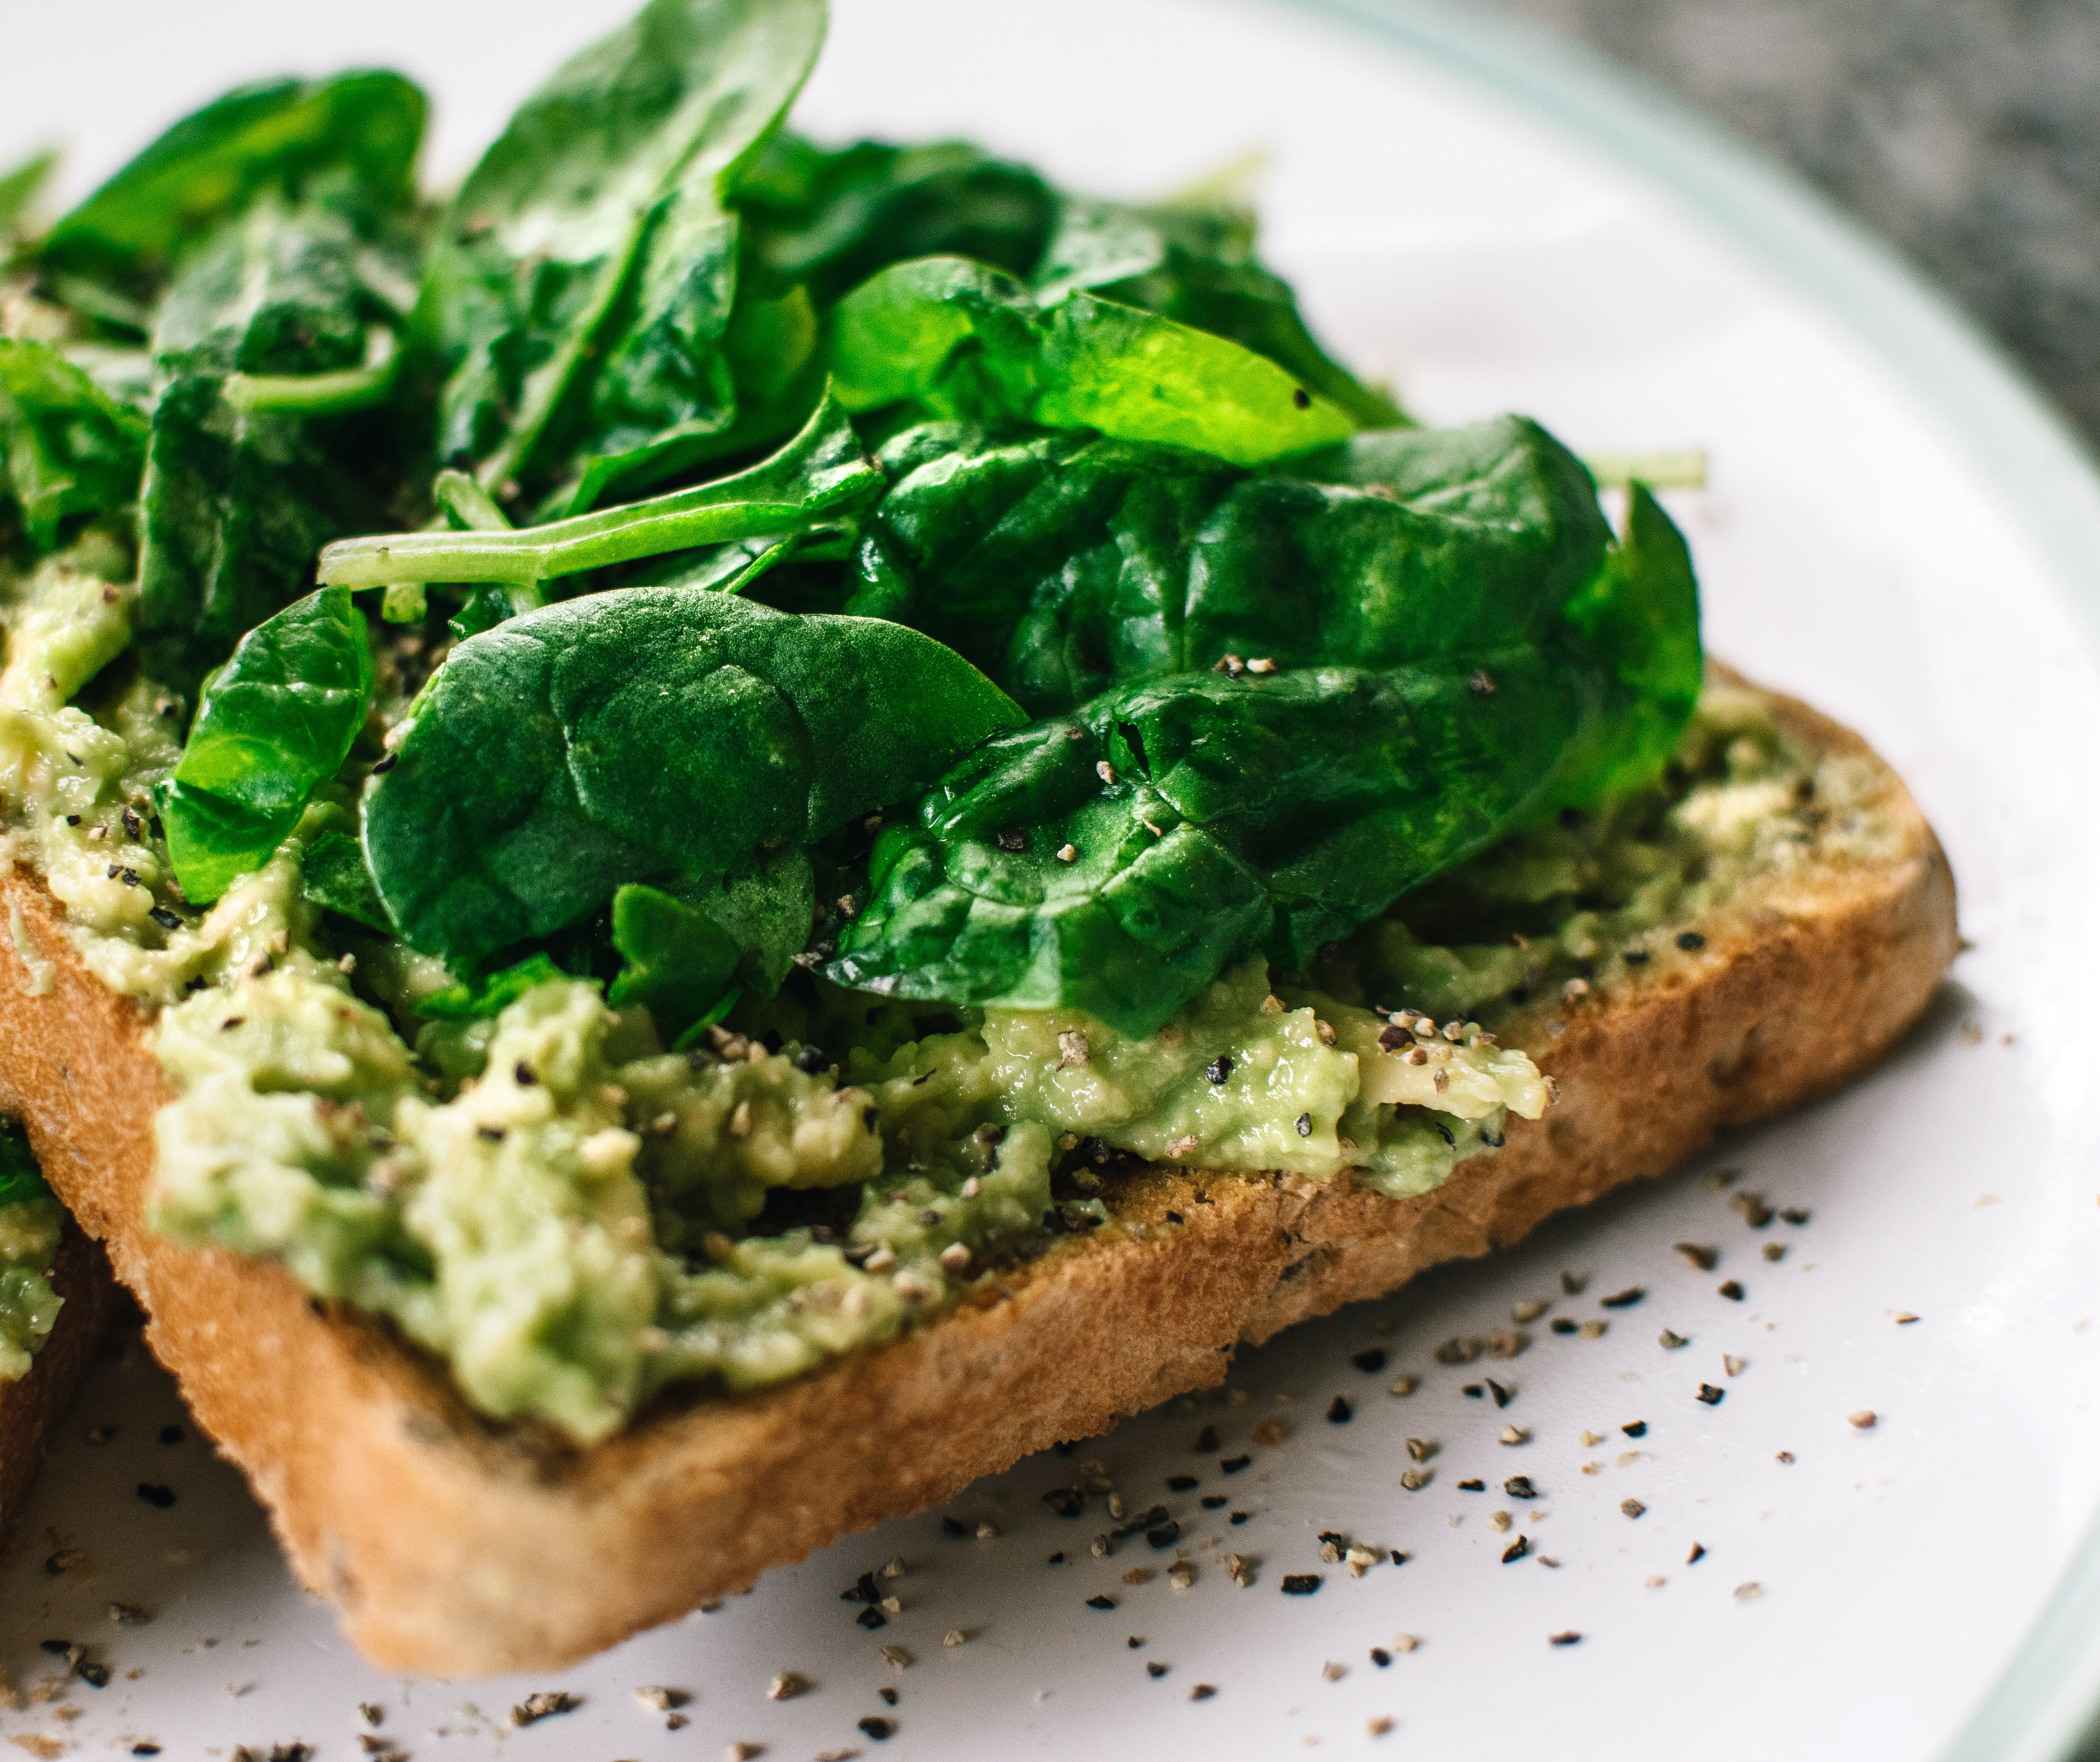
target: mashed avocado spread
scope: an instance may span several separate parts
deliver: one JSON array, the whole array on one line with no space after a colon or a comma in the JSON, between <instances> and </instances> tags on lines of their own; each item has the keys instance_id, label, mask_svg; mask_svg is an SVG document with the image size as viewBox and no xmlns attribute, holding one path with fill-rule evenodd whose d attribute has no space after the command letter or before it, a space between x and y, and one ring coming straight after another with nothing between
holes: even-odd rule
<instances>
[{"instance_id":1,"label":"mashed avocado spread","mask_svg":"<svg viewBox=\"0 0 2100 1762\"><path fill-rule=\"evenodd\" d=\"M17 1123L0 1121L0 1384L19 1380L29 1372L36 1354L55 1326L62 1302L48 1277L60 1247L64 1210L45 1187L25 1134Z\"/></svg>"}]
</instances>

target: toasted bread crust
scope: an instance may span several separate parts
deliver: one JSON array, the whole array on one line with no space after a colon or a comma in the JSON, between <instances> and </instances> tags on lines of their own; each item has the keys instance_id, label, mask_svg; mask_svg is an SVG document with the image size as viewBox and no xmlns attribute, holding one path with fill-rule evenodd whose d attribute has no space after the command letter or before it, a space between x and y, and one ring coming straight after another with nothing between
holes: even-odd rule
<instances>
[{"instance_id":1,"label":"toasted bread crust","mask_svg":"<svg viewBox=\"0 0 2100 1762\"><path fill-rule=\"evenodd\" d=\"M46 1452L51 1428L65 1411L94 1355L117 1297L107 1260L100 1248L74 1226L68 1225L51 1271L51 1282L64 1303L29 1374L17 1381L0 1382L0 1542L4 1540Z\"/></svg>"},{"instance_id":2,"label":"toasted bread crust","mask_svg":"<svg viewBox=\"0 0 2100 1762\"><path fill-rule=\"evenodd\" d=\"M1114 1209L1146 1228L1083 1238L1005 1275L926 1328L788 1385L742 1399L693 1394L589 1451L562 1448L535 1429L492 1426L465 1407L440 1369L373 1323L325 1310L275 1264L175 1246L143 1226L154 1109L169 1093L134 1005L101 988L76 958L53 901L24 870L0 880L56 977L48 996L28 996L13 954L0 954L0 1105L24 1117L51 1179L146 1308L153 1350L177 1374L198 1420L250 1477L299 1575L338 1601L350 1635L377 1664L453 1676L554 1666L585 1655L851 1531L925 1506L1054 1441L1096 1433L1123 1414L1223 1379L1233 1346L1399 1284L1427 1266L1511 1242L1551 1213L1676 1164L1723 1128L1788 1108L1842 1084L1881 1055L1923 1008L1957 949L1953 882L1934 835L1895 775L1879 767L1877 808L1900 835L1890 861L1809 866L1702 925L1705 947L1562 1010L1558 1034L1540 1011L1505 1027L1560 1081L1561 1100L1538 1123L1511 1122L1505 1150L1467 1162L1436 1192L1396 1202L1351 1183L1148 1169L1120 1188ZM1871 755L1857 737L1789 699L1772 700L1790 733L1817 750Z\"/></svg>"}]
</instances>

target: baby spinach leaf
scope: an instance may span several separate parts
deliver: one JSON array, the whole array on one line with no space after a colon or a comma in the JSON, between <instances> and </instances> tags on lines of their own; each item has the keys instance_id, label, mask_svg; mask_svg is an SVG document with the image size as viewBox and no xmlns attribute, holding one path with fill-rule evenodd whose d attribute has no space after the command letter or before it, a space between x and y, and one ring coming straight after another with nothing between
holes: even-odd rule
<instances>
[{"instance_id":1,"label":"baby spinach leaf","mask_svg":"<svg viewBox=\"0 0 2100 1762\"><path fill-rule=\"evenodd\" d=\"M1255 261L1253 216L1242 207L1189 201L1149 208L1067 199L1035 276L1039 297L1051 301L1082 289L1229 338L1277 363L1308 389L1366 428L1405 425L1405 416L1388 395L1365 385L1325 354L1306 327L1290 285Z\"/></svg>"},{"instance_id":2,"label":"baby spinach leaf","mask_svg":"<svg viewBox=\"0 0 2100 1762\"><path fill-rule=\"evenodd\" d=\"M529 528L424 532L347 540L329 545L320 557L320 579L361 588L404 580L457 582L536 582L667 553L748 538L778 539L835 519L871 500L882 489L883 474L865 457L850 421L827 399L795 438L770 458L740 474L638 503Z\"/></svg>"},{"instance_id":3,"label":"baby spinach leaf","mask_svg":"<svg viewBox=\"0 0 2100 1762\"><path fill-rule=\"evenodd\" d=\"M628 883L614 893L611 915L611 942L628 964L613 982L607 997L615 1006L632 1001L647 1005L662 1033L673 1038L721 997L732 982L743 952L735 939L709 915L661 890L642 883Z\"/></svg>"},{"instance_id":4,"label":"baby spinach leaf","mask_svg":"<svg viewBox=\"0 0 2100 1762\"><path fill-rule=\"evenodd\" d=\"M302 856L302 890L307 898L319 905L374 930L391 934L394 927L372 879L360 841L348 833L332 828L314 838L306 847Z\"/></svg>"},{"instance_id":5,"label":"baby spinach leaf","mask_svg":"<svg viewBox=\"0 0 2100 1762\"><path fill-rule=\"evenodd\" d=\"M570 976L545 953L535 953L514 964L471 982L461 982L428 995L415 1004L415 1014L427 1020L471 1020L491 1018L539 985Z\"/></svg>"},{"instance_id":6,"label":"baby spinach leaf","mask_svg":"<svg viewBox=\"0 0 2100 1762\"><path fill-rule=\"evenodd\" d=\"M320 81L281 79L239 88L176 124L53 227L40 249L43 262L62 269L130 278L163 270L221 220L269 190L296 193L320 173L344 173L376 208L393 209L408 203L426 107L421 90L397 73L365 71Z\"/></svg>"},{"instance_id":7,"label":"baby spinach leaf","mask_svg":"<svg viewBox=\"0 0 2100 1762\"><path fill-rule=\"evenodd\" d=\"M248 631L308 586L315 552L343 531L376 523L382 502L356 417L331 415L329 400L295 399L285 408L249 395L260 377L317 376L345 390L338 374L356 372L385 307L369 287L368 262L381 248L364 240L339 207L325 196L297 207L267 195L232 220L185 262L174 280L157 321L154 348L158 383L141 498L140 650L157 678L187 690ZM353 385L337 403L368 401Z\"/></svg>"},{"instance_id":8,"label":"baby spinach leaf","mask_svg":"<svg viewBox=\"0 0 2100 1762\"><path fill-rule=\"evenodd\" d=\"M805 77L823 35L823 0L652 0L633 20L573 58L523 104L455 197L440 227L426 282L424 310L447 377L440 402L439 452L452 464L477 463L483 483L496 485L528 470L543 430L567 396L592 396L584 369L593 357L615 362L597 424L606 446L623 446L630 415L641 425L705 419L719 390L712 357L727 319L735 227L721 209L721 190L775 123ZM620 308L618 334L606 327Z\"/></svg>"},{"instance_id":9,"label":"baby spinach leaf","mask_svg":"<svg viewBox=\"0 0 2100 1762\"><path fill-rule=\"evenodd\" d=\"M0 1209L49 1196L49 1191L23 1125L17 1121L0 1119Z\"/></svg>"},{"instance_id":10,"label":"baby spinach leaf","mask_svg":"<svg viewBox=\"0 0 2100 1762\"><path fill-rule=\"evenodd\" d=\"M1017 279L960 258L932 258L898 264L873 277L841 301L833 316L828 355L836 394L850 411L902 405L932 416L1096 430L1114 438L1171 443L1243 465L1255 465L1344 439L1355 425L1273 362L1228 339L1081 292L1043 305Z\"/></svg>"},{"instance_id":11,"label":"baby spinach leaf","mask_svg":"<svg viewBox=\"0 0 2100 1762\"><path fill-rule=\"evenodd\" d=\"M136 499L146 440L147 424L135 411L107 394L57 349L41 342L0 339L0 463L32 542L40 552L56 548L61 523L74 515L101 513L127 505Z\"/></svg>"},{"instance_id":12,"label":"baby spinach leaf","mask_svg":"<svg viewBox=\"0 0 2100 1762\"><path fill-rule=\"evenodd\" d=\"M364 838L377 884L407 941L470 968L502 948L572 923L629 882L724 874L767 847L814 840L854 816L913 794L985 737L1022 720L1009 701L964 660L927 637L876 620L776 614L721 594L672 588L621 589L525 614L458 645L427 687L396 761L368 798Z\"/></svg>"},{"instance_id":13,"label":"baby spinach leaf","mask_svg":"<svg viewBox=\"0 0 2100 1762\"><path fill-rule=\"evenodd\" d=\"M1534 629L1597 571L1610 536L1582 465L1534 423L1509 417L1460 429L1393 431L1309 456L1305 466L1330 480L1240 470L1195 452L1077 434L1029 435L957 424L929 424L896 435L878 456L892 485L867 522L845 610L912 623L960 649L1039 714L1065 709L1123 681L1211 667L1230 654L1292 667L1322 663L1376 666L1408 662Z\"/></svg>"},{"instance_id":14,"label":"baby spinach leaf","mask_svg":"<svg viewBox=\"0 0 2100 1762\"><path fill-rule=\"evenodd\" d=\"M1260 949L1283 968L1301 970L1320 945L1374 914L1400 892L1480 848L1536 804L1585 708L1570 671L1520 643L1382 671L1315 667L1265 679L1182 675L1148 681L1096 700L1073 718L1037 725L967 758L922 804L917 822L884 831L873 856L870 902L842 939L831 976L864 989L973 1004L1082 1007L1132 1034L1150 1033L1233 960ZM1498 689L1484 694L1468 683L1485 663L1501 670Z\"/></svg>"},{"instance_id":15,"label":"baby spinach leaf","mask_svg":"<svg viewBox=\"0 0 2100 1762\"><path fill-rule=\"evenodd\" d=\"M323 588L293 603L248 633L206 687L181 760L158 796L171 860L187 898L201 905L217 899L235 879L262 866L296 822L316 785L336 775L365 720L375 676L365 620L343 588Z\"/></svg>"},{"instance_id":16,"label":"baby spinach leaf","mask_svg":"<svg viewBox=\"0 0 2100 1762\"><path fill-rule=\"evenodd\" d=\"M1056 196L1032 169L991 156L968 143L946 142L905 147L867 140L827 152L792 134L781 133L739 177L731 199L747 225L748 275L765 297L802 286L818 309L827 309L854 287L891 263L930 255L963 257L1021 276L1030 273L1042 254L1056 212Z\"/></svg>"}]
</instances>

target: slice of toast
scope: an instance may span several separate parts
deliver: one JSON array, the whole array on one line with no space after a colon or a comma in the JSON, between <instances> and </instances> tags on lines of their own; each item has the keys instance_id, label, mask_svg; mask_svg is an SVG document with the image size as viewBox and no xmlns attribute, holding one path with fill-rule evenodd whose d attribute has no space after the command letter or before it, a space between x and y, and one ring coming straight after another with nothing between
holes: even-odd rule
<instances>
[{"instance_id":1,"label":"slice of toast","mask_svg":"<svg viewBox=\"0 0 2100 1762\"><path fill-rule=\"evenodd\" d=\"M1080 1237L1004 1276L922 1330L776 1389L735 1399L696 1391L659 1405L622 1436L580 1451L537 1429L493 1425L467 1409L439 1368L379 1325L311 1300L278 1265L177 1246L144 1227L154 1109L168 1092L135 1005L103 989L76 958L54 901L27 871L0 880L57 982L33 998L0 953L0 1103L24 1117L47 1175L148 1310L149 1341L222 1450L248 1472L300 1577L338 1602L350 1636L377 1664L451 1676L558 1666L681 1613L848 1532L926 1506L1055 1441L1092 1434L1122 1415L1223 1379L1234 1345L1398 1285L1426 1266L1515 1240L1551 1213L1674 1165L1726 1127L1775 1113L1839 1086L1880 1056L1921 1011L1957 948L1952 879L1934 835L1896 777L1852 733L1789 699L1771 703L1793 739L1864 769L1868 802L1894 833L1867 857L1833 847L1758 882L1699 926L1704 945L1595 988L1580 1003L1518 1015L1500 1028L1559 1081L1560 1099L1538 1123L1511 1122L1505 1149L1467 1161L1436 1192L1396 1202L1352 1183L1149 1168L1122 1179L1110 1196L1117 1216L1147 1227Z\"/></svg>"},{"instance_id":2,"label":"slice of toast","mask_svg":"<svg viewBox=\"0 0 2100 1762\"><path fill-rule=\"evenodd\" d=\"M117 1301L115 1287L104 1251L77 1227L68 1222L51 1274L52 1285L64 1302L59 1316L26 1377L0 1384L0 1540L5 1540L43 1458L52 1429L64 1412L90 1362Z\"/></svg>"}]
</instances>

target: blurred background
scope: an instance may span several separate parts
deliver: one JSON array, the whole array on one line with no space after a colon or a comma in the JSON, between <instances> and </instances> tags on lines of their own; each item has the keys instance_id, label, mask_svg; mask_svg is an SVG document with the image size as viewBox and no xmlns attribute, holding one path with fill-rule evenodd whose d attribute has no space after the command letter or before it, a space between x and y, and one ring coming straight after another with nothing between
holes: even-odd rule
<instances>
[{"instance_id":1,"label":"blurred background","mask_svg":"<svg viewBox=\"0 0 2100 1762\"><path fill-rule=\"evenodd\" d=\"M1949 289L2092 440L2100 437L2100 0L1496 0L1502 10L1578 40L1699 105L1789 165Z\"/></svg>"}]
</instances>

